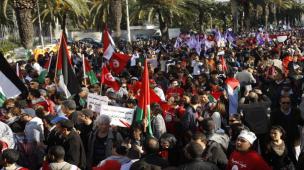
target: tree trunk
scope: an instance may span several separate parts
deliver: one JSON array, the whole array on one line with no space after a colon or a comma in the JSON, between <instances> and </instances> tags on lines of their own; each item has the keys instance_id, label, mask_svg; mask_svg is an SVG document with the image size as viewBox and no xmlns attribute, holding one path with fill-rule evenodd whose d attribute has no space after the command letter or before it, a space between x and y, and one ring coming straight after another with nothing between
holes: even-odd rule
<instances>
[{"instance_id":1,"label":"tree trunk","mask_svg":"<svg viewBox=\"0 0 304 170\"><path fill-rule=\"evenodd\" d=\"M273 24L276 28L277 24L277 8L276 4L272 4L272 8L273 16L274 17L273 20Z\"/></svg>"},{"instance_id":2,"label":"tree trunk","mask_svg":"<svg viewBox=\"0 0 304 170\"><path fill-rule=\"evenodd\" d=\"M259 16L259 12L258 7L260 7L256 4L254 5L255 11L255 20L254 18L255 21L253 26L258 27L259 23L259 18L260 20Z\"/></svg>"},{"instance_id":3,"label":"tree trunk","mask_svg":"<svg viewBox=\"0 0 304 170\"><path fill-rule=\"evenodd\" d=\"M270 3L266 2L264 8L264 20L265 24L264 22L265 27L264 25L266 31L268 29L268 25L269 13L269 4Z\"/></svg>"},{"instance_id":4,"label":"tree trunk","mask_svg":"<svg viewBox=\"0 0 304 170\"><path fill-rule=\"evenodd\" d=\"M62 17L62 19L60 23L61 27L61 29L64 33L66 30L66 16L67 18L66 13L64 13Z\"/></svg>"},{"instance_id":5,"label":"tree trunk","mask_svg":"<svg viewBox=\"0 0 304 170\"><path fill-rule=\"evenodd\" d=\"M158 17L159 21L159 25L162 36L162 40L166 41L169 40L168 24L165 22L162 16L162 14L160 10L161 9L157 9Z\"/></svg>"},{"instance_id":6,"label":"tree trunk","mask_svg":"<svg viewBox=\"0 0 304 170\"><path fill-rule=\"evenodd\" d=\"M203 26L202 28L203 22L203 16L204 16L202 11L199 11L199 20L198 18L199 22L199 31L202 32L203 32Z\"/></svg>"},{"instance_id":7,"label":"tree trunk","mask_svg":"<svg viewBox=\"0 0 304 170\"><path fill-rule=\"evenodd\" d=\"M250 6L249 2L245 2L244 7L244 19L245 31L249 31L250 27L250 21L251 19L250 14L249 10L250 12Z\"/></svg>"},{"instance_id":8,"label":"tree trunk","mask_svg":"<svg viewBox=\"0 0 304 170\"><path fill-rule=\"evenodd\" d=\"M110 3L110 10L113 21L114 34L113 37L115 40L116 41L118 41L120 39L121 33L121 26L120 28L122 17L122 0L111 0Z\"/></svg>"},{"instance_id":9,"label":"tree trunk","mask_svg":"<svg viewBox=\"0 0 304 170\"><path fill-rule=\"evenodd\" d=\"M33 29L34 31L32 20L32 15L31 13L32 9L28 8L15 8L16 17L19 31L19 34L22 46L27 49L31 49L33 46L33 33L34 35Z\"/></svg>"},{"instance_id":10,"label":"tree trunk","mask_svg":"<svg viewBox=\"0 0 304 170\"><path fill-rule=\"evenodd\" d=\"M238 5L237 0L231 0L231 10L233 18L233 28L234 32L238 32Z\"/></svg>"}]
</instances>

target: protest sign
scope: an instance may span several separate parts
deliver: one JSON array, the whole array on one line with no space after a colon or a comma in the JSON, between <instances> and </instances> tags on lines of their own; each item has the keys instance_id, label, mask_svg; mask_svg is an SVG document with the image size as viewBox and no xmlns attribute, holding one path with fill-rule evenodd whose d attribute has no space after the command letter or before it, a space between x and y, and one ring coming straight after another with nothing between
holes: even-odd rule
<instances>
[{"instance_id":1,"label":"protest sign","mask_svg":"<svg viewBox=\"0 0 304 170\"><path fill-rule=\"evenodd\" d=\"M121 107L111 106L105 105L101 105L101 109L100 114L103 115L108 115L111 119L111 125L122 127L130 127L132 123L133 119L134 111L134 109L127 108Z\"/></svg>"},{"instance_id":2,"label":"protest sign","mask_svg":"<svg viewBox=\"0 0 304 170\"><path fill-rule=\"evenodd\" d=\"M108 97L106 96L101 96L96 94L90 93L88 95L87 101L87 105L88 109L89 109L95 112L99 113L100 111L101 105L108 105Z\"/></svg>"}]
</instances>

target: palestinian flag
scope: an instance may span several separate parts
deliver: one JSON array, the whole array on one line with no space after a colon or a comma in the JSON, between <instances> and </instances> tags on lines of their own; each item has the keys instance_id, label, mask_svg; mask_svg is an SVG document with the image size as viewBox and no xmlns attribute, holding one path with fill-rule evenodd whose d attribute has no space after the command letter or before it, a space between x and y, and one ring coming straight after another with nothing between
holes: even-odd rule
<instances>
[{"instance_id":1,"label":"palestinian flag","mask_svg":"<svg viewBox=\"0 0 304 170\"><path fill-rule=\"evenodd\" d=\"M142 84L141 88L140 93L137 110L136 117L136 121L140 123L144 120L148 122L148 134L152 136L153 136L151 125L151 121L150 116L151 118L150 109L150 94L149 79L149 75L148 71L147 60L145 60L144 65L144 71L142 77Z\"/></svg>"},{"instance_id":2,"label":"palestinian flag","mask_svg":"<svg viewBox=\"0 0 304 170\"><path fill-rule=\"evenodd\" d=\"M59 47L56 65L56 73L55 71L56 76L55 76L58 80L59 81L58 85L61 90L63 91L67 98L68 98L79 93L81 90L78 80L73 69L71 58L68 52L67 47L66 39L65 38L64 33L62 33L61 39Z\"/></svg>"},{"instance_id":3,"label":"palestinian flag","mask_svg":"<svg viewBox=\"0 0 304 170\"><path fill-rule=\"evenodd\" d=\"M4 102L5 102L6 98L2 92L0 92L0 107L2 107Z\"/></svg>"},{"instance_id":4,"label":"palestinian flag","mask_svg":"<svg viewBox=\"0 0 304 170\"><path fill-rule=\"evenodd\" d=\"M238 107L238 93L240 89L240 84L238 80L234 78L227 78L226 81L225 81L228 95L229 105L229 115L232 115L238 113L237 111Z\"/></svg>"},{"instance_id":5,"label":"palestinian flag","mask_svg":"<svg viewBox=\"0 0 304 170\"><path fill-rule=\"evenodd\" d=\"M20 95L22 95L22 97L27 97L28 90L26 87L17 75L16 73L4 57L2 53L0 53L0 61L1 65L0 70L0 105L3 104L4 100L11 98L14 98Z\"/></svg>"},{"instance_id":6,"label":"palestinian flag","mask_svg":"<svg viewBox=\"0 0 304 170\"><path fill-rule=\"evenodd\" d=\"M88 77L90 81L90 83L91 85L99 83L98 79L97 79L95 74L93 70L92 71L91 66L88 60L88 59L83 56L83 66L84 74L84 78L87 78Z\"/></svg>"},{"instance_id":7,"label":"palestinian flag","mask_svg":"<svg viewBox=\"0 0 304 170\"><path fill-rule=\"evenodd\" d=\"M48 75L52 61L52 57L51 55L49 59L48 57L48 59L44 65L44 67L40 74L38 78L39 83L44 83L45 77Z\"/></svg>"}]
</instances>

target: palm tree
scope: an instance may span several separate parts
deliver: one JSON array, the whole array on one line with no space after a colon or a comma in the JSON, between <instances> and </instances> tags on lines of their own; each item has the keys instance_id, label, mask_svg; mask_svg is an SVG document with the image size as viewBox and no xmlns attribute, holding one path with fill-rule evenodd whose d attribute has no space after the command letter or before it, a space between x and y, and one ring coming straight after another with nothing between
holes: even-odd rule
<instances>
[{"instance_id":1,"label":"palm tree","mask_svg":"<svg viewBox=\"0 0 304 170\"><path fill-rule=\"evenodd\" d=\"M11 6L14 9L17 21L18 28L19 30L19 34L22 46L27 49L31 49L33 46L33 36L34 34L33 29L34 31L32 20L32 12L35 7L36 1L34 0L3 0L1 5L3 6L2 10L3 16L7 19L8 19L6 10L7 11Z\"/></svg>"},{"instance_id":2,"label":"palm tree","mask_svg":"<svg viewBox=\"0 0 304 170\"><path fill-rule=\"evenodd\" d=\"M40 3L41 5L41 17L43 22L46 23L52 24L52 26L54 26L57 18L58 20L62 30L65 31L66 29L67 24L67 20L70 20L76 28L80 27L85 28L86 26L85 20L89 13L88 1L86 0L45 0Z\"/></svg>"},{"instance_id":3,"label":"palm tree","mask_svg":"<svg viewBox=\"0 0 304 170\"><path fill-rule=\"evenodd\" d=\"M89 24L91 28L97 31L101 31L108 22L109 17L110 13L110 1L108 0L93 0L89 2L89 7L90 11L89 13L88 26Z\"/></svg>"},{"instance_id":4,"label":"palm tree","mask_svg":"<svg viewBox=\"0 0 304 170\"><path fill-rule=\"evenodd\" d=\"M273 16L273 20L272 24L276 26L278 23L278 14L282 12L281 11L289 9L293 6L291 5L295 2L292 0L270 0L270 11L272 12Z\"/></svg>"},{"instance_id":5,"label":"palm tree","mask_svg":"<svg viewBox=\"0 0 304 170\"><path fill-rule=\"evenodd\" d=\"M234 32L238 32L239 22L239 13L238 8L239 10L239 4L238 0L231 0L231 10L233 21L233 30Z\"/></svg>"},{"instance_id":6,"label":"palm tree","mask_svg":"<svg viewBox=\"0 0 304 170\"><path fill-rule=\"evenodd\" d=\"M172 22L173 17L174 18L176 19L184 17L187 12L186 8L185 7L185 2L182 0L139 0L135 5L132 10L131 13L131 23L137 20L141 20L150 21L150 22L156 18L157 18L162 36L163 41L164 40L168 40L169 39L169 35L168 30L169 26Z\"/></svg>"},{"instance_id":7,"label":"palm tree","mask_svg":"<svg viewBox=\"0 0 304 170\"><path fill-rule=\"evenodd\" d=\"M112 18L112 26L114 29L114 34L113 36L116 41L120 38L121 34L121 28L122 12L122 0L111 0L110 3L110 11Z\"/></svg>"},{"instance_id":8,"label":"palm tree","mask_svg":"<svg viewBox=\"0 0 304 170\"><path fill-rule=\"evenodd\" d=\"M208 20L209 19L210 18L205 16L211 16L212 10L212 9L217 7L212 1L208 0L189 0L187 1L186 2L186 9L193 12L193 14L197 20L199 24L198 23L199 28L196 28L200 31L203 31L203 22ZM198 25L196 24L195 24L193 25ZM209 18L207 19L205 18ZM195 15L196 14L198 15Z\"/></svg>"}]
</instances>

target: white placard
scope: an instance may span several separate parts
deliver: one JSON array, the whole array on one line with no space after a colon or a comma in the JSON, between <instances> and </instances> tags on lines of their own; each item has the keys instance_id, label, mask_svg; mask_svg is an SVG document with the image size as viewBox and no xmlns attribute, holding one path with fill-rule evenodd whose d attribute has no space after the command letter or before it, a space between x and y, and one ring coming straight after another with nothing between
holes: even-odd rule
<instances>
[{"instance_id":1,"label":"white placard","mask_svg":"<svg viewBox=\"0 0 304 170\"><path fill-rule=\"evenodd\" d=\"M95 112L99 113L100 111L101 105L108 105L108 97L106 96L101 96L96 94L90 93L89 92L87 99L87 108Z\"/></svg>"},{"instance_id":2,"label":"white placard","mask_svg":"<svg viewBox=\"0 0 304 170\"><path fill-rule=\"evenodd\" d=\"M111 117L111 125L122 127L130 127L132 123L133 119L134 111L134 109L127 108L121 107L111 106L105 105L101 105L101 109L100 114L103 115L109 115L107 116Z\"/></svg>"}]
</instances>

